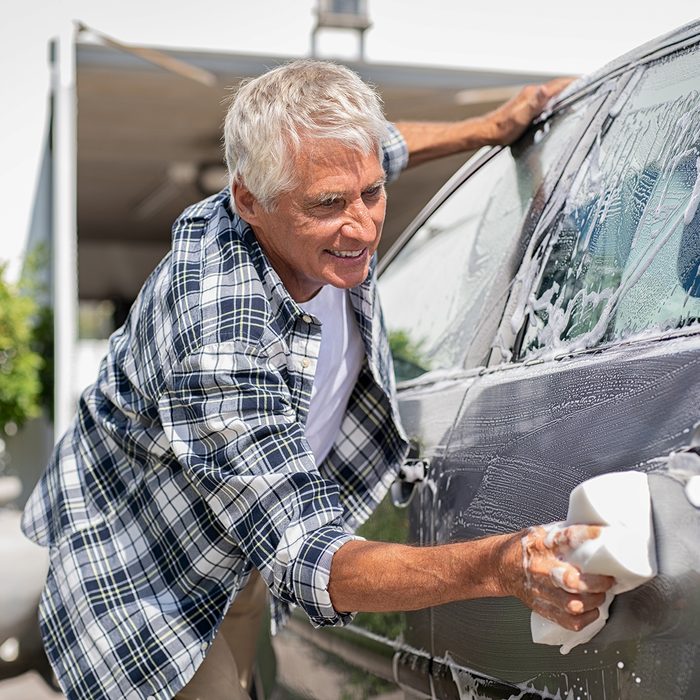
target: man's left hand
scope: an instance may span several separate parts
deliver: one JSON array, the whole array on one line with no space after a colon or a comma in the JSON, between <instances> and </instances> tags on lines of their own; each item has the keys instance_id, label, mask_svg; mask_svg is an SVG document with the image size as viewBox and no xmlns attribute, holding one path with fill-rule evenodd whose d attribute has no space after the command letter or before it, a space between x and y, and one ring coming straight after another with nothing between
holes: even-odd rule
<instances>
[{"instance_id":1,"label":"man's left hand","mask_svg":"<svg viewBox=\"0 0 700 700\"><path fill-rule=\"evenodd\" d=\"M541 85L529 85L522 88L520 92L500 107L483 116L487 145L508 145L516 141L519 137L531 123L545 108L548 102L570 84L575 79L568 77L554 79Z\"/></svg>"}]
</instances>

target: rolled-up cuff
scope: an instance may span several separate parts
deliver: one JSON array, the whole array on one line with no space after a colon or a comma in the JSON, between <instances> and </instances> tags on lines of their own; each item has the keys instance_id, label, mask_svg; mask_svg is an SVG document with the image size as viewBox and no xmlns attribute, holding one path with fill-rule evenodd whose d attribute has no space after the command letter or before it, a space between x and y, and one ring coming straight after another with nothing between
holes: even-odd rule
<instances>
[{"instance_id":1,"label":"rolled-up cuff","mask_svg":"<svg viewBox=\"0 0 700 700\"><path fill-rule=\"evenodd\" d=\"M409 158L408 147L403 137L397 127L391 123L387 123L387 136L382 143L383 157L383 166L387 180L390 182L398 178L400 174L407 166Z\"/></svg>"},{"instance_id":2,"label":"rolled-up cuff","mask_svg":"<svg viewBox=\"0 0 700 700\"><path fill-rule=\"evenodd\" d=\"M302 607L315 627L330 626L342 626L352 621L355 613L340 613L334 609L328 590L332 558L336 551L347 542L354 540L362 540L363 538L348 534L339 529L334 528L321 528L313 532L307 537L298 554L292 573L292 586L298 605Z\"/></svg>"}]
</instances>

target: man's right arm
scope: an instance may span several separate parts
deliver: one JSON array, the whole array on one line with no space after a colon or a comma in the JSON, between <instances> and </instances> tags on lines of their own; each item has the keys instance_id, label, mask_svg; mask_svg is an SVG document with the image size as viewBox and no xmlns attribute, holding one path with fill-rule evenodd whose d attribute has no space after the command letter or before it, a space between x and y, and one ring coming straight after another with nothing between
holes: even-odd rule
<instances>
[{"instance_id":1,"label":"man's right arm","mask_svg":"<svg viewBox=\"0 0 700 700\"><path fill-rule=\"evenodd\" d=\"M334 608L339 611L365 611L369 612L414 610L461 600L489 597L515 596L535 611L568 629L579 630L596 619L606 591L615 581L610 577L580 574L577 569L560 558L576 541L597 536L599 528L573 525L552 538L544 528L534 528L522 532L493 536L467 542L431 547L419 547L364 541L347 542L333 556L330 575L329 591Z\"/></svg>"}]
</instances>

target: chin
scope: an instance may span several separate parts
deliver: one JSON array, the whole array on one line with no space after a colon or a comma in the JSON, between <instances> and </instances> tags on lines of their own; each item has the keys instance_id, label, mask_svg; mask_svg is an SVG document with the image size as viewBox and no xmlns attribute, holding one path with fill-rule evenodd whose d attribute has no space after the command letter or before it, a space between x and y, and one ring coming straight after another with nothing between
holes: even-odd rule
<instances>
[{"instance_id":1,"label":"chin","mask_svg":"<svg viewBox=\"0 0 700 700\"><path fill-rule=\"evenodd\" d=\"M336 278L328 283L338 288L349 289L359 286L367 279L369 270L365 270L364 274L359 275L347 276L340 278Z\"/></svg>"}]
</instances>

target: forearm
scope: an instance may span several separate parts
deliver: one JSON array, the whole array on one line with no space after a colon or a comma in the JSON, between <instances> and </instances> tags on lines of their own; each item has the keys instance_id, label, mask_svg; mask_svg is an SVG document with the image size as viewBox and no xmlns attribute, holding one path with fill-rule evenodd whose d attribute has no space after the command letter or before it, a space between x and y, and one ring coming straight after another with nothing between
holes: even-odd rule
<instances>
[{"instance_id":1,"label":"forearm","mask_svg":"<svg viewBox=\"0 0 700 700\"><path fill-rule=\"evenodd\" d=\"M491 145L496 143L487 122L484 118L479 117L455 122L397 122L396 126L406 141L409 153L409 159L408 168L434 159L458 153L475 150L485 145Z\"/></svg>"},{"instance_id":2,"label":"forearm","mask_svg":"<svg viewBox=\"0 0 700 700\"><path fill-rule=\"evenodd\" d=\"M331 563L328 590L332 607L339 613L353 611L378 612L415 610L461 600L490 597L515 596L535 611L571 630L581 629L598 617L598 609L615 580L606 576L583 574L565 560L566 554L587 540L599 536L600 527L575 525L552 532L542 527L460 543L430 547L418 547L362 541L349 541L335 551Z\"/></svg>"},{"instance_id":3,"label":"forearm","mask_svg":"<svg viewBox=\"0 0 700 700\"><path fill-rule=\"evenodd\" d=\"M513 559L520 550L520 534L490 537L469 542L431 547L413 547L404 545L362 541L352 541L342 546L333 557L330 576L329 591L333 605L337 611L361 611L370 612L414 610L459 600L486 597L499 597L512 594L509 588L510 577L503 574L517 568L518 562Z\"/></svg>"}]
</instances>

